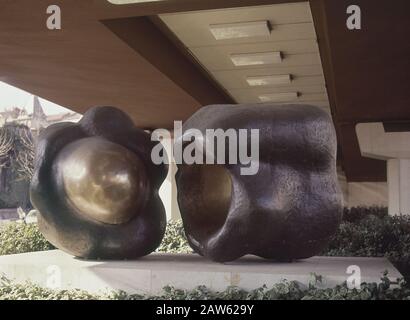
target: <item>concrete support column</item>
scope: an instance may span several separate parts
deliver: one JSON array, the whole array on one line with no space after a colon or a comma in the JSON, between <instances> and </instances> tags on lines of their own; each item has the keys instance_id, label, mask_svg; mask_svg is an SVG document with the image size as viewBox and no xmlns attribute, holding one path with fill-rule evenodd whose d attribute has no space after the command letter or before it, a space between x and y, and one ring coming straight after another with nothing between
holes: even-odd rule
<instances>
[{"instance_id":1,"label":"concrete support column","mask_svg":"<svg viewBox=\"0 0 410 320\"><path fill-rule=\"evenodd\" d=\"M387 171L388 199L389 215L393 215L410 214L410 132L386 132L382 123L361 123L356 126L356 131L362 156L387 161Z\"/></svg>"},{"instance_id":2,"label":"concrete support column","mask_svg":"<svg viewBox=\"0 0 410 320\"><path fill-rule=\"evenodd\" d=\"M410 214L410 159L391 159L387 161L388 194L389 198L389 215Z\"/></svg>"}]
</instances>

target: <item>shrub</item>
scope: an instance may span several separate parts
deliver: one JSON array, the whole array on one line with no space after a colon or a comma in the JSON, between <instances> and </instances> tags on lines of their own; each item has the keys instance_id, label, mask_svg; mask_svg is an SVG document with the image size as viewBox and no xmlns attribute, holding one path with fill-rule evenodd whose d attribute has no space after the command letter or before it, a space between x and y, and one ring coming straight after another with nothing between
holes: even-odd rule
<instances>
[{"instance_id":1,"label":"shrub","mask_svg":"<svg viewBox=\"0 0 410 320\"><path fill-rule=\"evenodd\" d=\"M8 223L0 228L0 255L16 254L21 253L40 251L50 250L55 248L43 237L38 228L36 224L14 223Z\"/></svg>"},{"instance_id":2,"label":"shrub","mask_svg":"<svg viewBox=\"0 0 410 320\"><path fill-rule=\"evenodd\" d=\"M24 284L12 284L9 280L2 278L0 285L0 300L92 300L101 299L102 297L95 295L89 293L81 290L64 290L60 291L47 289L30 283Z\"/></svg>"},{"instance_id":3,"label":"shrub","mask_svg":"<svg viewBox=\"0 0 410 320\"><path fill-rule=\"evenodd\" d=\"M351 222L353 223L361 220L369 216L375 216L380 218L384 218L388 216L388 211L387 207L383 207L374 206L370 207L357 207L347 208L345 207L343 211L343 221L347 222Z\"/></svg>"},{"instance_id":4,"label":"shrub","mask_svg":"<svg viewBox=\"0 0 410 320\"><path fill-rule=\"evenodd\" d=\"M182 221L177 221L173 222L169 222L167 226L166 232L162 242L160 246L157 250L157 252L172 253L192 253L193 251L189 245L185 234Z\"/></svg>"},{"instance_id":5,"label":"shrub","mask_svg":"<svg viewBox=\"0 0 410 320\"><path fill-rule=\"evenodd\" d=\"M328 248L321 254L331 256L349 256L372 257L387 257L407 279L410 275L410 216L386 216L383 212L370 210L365 214L361 213L361 218L353 218L352 215L348 218L355 222L344 221L341 225L338 231L331 241Z\"/></svg>"},{"instance_id":6,"label":"shrub","mask_svg":"<svg viewBox=\"0 0 410 320\"><path fill-rule=\"evenodd\" d=\"M153 296L147 295L129 295L124 292L114 292L100 295L92 294L79 290L70 290L56 291L42 288L32 284L18 285L5 281L0 287L0 300L142 300L146 299L155 300L410 300L410 291L404 284L404 282L400 282L399 286L392 288L389 280L385 274L380 284L372 283L369 284L363 283L360 289L348 289L346 284L339 285L330 289L321 289L314 285L307 287L303 287L296 282L292 282L286 281L276 284L270 288L265 286L260 288L249 291L244 290L237 287L228 287L225 291L217 292L210 290L204 286L197 287L193 290L182 290L171 287L165 287L160 295Z\"/></svg>"},{"instance_id":7,"label":"shrub","mask_svg":"<svg viewBox=\"0 0 410 320\"><path fill-rule=\"evenodd\" d=\"M12 222L0 227L0 255L16 254L30 252L51 250L56 248L48 242L41 233L36 224L29 224ZM189 246L184 231L183 226L181 221L169 222L163 241L157 251L158 252L171 253L192 253L192 250Z\"/></svg>"}]
</instances>

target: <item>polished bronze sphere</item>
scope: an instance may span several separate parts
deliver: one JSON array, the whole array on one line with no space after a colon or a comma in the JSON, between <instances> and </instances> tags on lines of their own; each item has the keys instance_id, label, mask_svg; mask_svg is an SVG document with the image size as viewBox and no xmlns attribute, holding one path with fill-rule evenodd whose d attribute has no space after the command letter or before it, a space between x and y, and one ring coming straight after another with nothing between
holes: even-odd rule
<instances>
[{"instance_id":1,"label":"polished bronze sphere","mask_svg":"<svg viewBox=\"0 0 410 320\"><path fill-rule=\"evenodd\" d=\"M78 140L66 146L59 154L56 162L57 172L62 181L69 203L74 207L78 213L93 220L108 224L121 224L127 222L133 218L148 197L147 191L149 183L145 171L144 165L137 155L121 145L96 137L91 137Z\"/></svg>"}]
</instances>

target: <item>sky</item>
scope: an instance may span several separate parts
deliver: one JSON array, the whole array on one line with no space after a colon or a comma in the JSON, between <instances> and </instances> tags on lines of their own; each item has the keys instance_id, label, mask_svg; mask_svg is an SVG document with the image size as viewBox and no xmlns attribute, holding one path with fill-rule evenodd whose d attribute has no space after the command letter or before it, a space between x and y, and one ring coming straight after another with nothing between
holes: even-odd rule
<instances>
[{"instance_id":1,"label":"sky","mask_svg":"<svg viewBox=\"0 0 410 320\"><path fill-rule=\"evenodd\" d=\"M0 112L13 107L17 107L24 108L30 113L32 112L32 105L33 95L27 92L12 86L0 81ZM70 110L51 102L46 100L39 97L41 104L46 115L58 114L61 113L70 112Z\"/></svg>"}]
</instances>

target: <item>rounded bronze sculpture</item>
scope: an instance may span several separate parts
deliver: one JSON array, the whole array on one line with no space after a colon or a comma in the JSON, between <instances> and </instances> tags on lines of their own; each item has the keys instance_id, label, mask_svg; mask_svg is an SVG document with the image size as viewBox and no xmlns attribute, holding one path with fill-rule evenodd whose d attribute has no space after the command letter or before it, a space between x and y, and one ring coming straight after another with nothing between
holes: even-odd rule
<instances>
[{"instance_id":1,"label":"rounded bronze sculpture","mask_svg":"<svg viewBox=\"0 0 410 320\"><path fill-rule=\"evenodd\" d=\"M286 261L311 257L322 250L336 231L341 219L342 211L342 201L336 173L336 135L330 116L320 108L307 105L276 105L260 104L256 105L222 105L208 106L201 109L184 123L182 137L174 142L186 148L187 144L183 137L192 129L201 132L204 137L209 129L233 129L237 132L241 129L259 129L259 147L258 172L253 175L241 175L242 164L180 164L176 176L178 191L178 200L186 234L191 247L198 253L215 261L231 261L249 253L268 259ZM230 139L224 139L225 150L230 150ZM204 150L203 155L211 151Z\"/></svg>"},{"instance_id":2,"label":"rounded bronze sculpture","mask_svg":"<svg viewBox=\"0 0 410 320\"><path fill-rule=\"evenodd\" d=\"M167 175L167 165L154 165L151 160L151 150L157 142L152 142L148 133L135 127L130 118L121 111L111 107L98 107L89 110L78 124L62 123L50 126L41 133L37 146L35 172L31 185L31 201L39 212L39 226L41 231L53 245L75 256L88 259L129 259L147 255L158 247L164 235L166 223L165 212L157 191Z\"/></svg>"}]
</instances>

